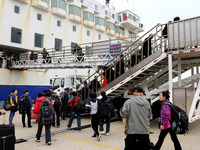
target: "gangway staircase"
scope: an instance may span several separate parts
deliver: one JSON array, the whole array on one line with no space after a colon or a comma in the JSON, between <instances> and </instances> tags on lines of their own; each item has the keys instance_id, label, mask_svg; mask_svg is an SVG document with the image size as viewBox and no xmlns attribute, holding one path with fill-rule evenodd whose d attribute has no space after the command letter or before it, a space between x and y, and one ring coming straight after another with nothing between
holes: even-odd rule
<instances>
[{"instance_id":1,"label":"gangway staircase","mask_svg":"<svg viewBox=\"0 0 200 150\"><path fill-rule=\"evenodd\" d=\"M110 60L107 64L100 68L83 83L87 84L84 88L88 88L92 91L96 91L98 95L98 98L101 98L100 93L102 91L106 91L107 96L112 99L122 96L127 90L137 86L143 87L146 94L146 98L150 99L150 103L152 104L159 100L157 94L165 90L170 90L170 101L173 102L173 88L193 88L194 93L185 106L181 105L181 107L189 114L189 122L192 122L200 118L200 79L199 67L200 65L200 17L196 17L165 24L158 24L136 41L131 44L124 49L121 54ZM94 88L94 76L96 76L101 85L105 85L100 89L96 86ZM148 43L147 45L148 57L144 57L143 51L145 50L144 42ZM166 25L167 29L167 38L163 36L162 32ZM153 37L150 42L149 38L144 39L151 33L153 33ZM122 53L124 56L124 65L121 64ZM152 54L149 56L150 43L152 47ZM125 70L123 74L119 71L123 66ZM108 80L109 83L106 85L104 80ZM182 76L192 73L185 78ZM120 75L117 75L118 71Z\"/></svg>"}]
</instances>

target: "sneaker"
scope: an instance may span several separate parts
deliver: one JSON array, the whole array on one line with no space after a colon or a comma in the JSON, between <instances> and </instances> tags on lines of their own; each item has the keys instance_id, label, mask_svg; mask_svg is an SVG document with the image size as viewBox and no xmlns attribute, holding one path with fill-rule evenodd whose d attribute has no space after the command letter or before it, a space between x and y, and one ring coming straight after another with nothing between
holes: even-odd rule
<instances>
[{"instance_id":1,"label":"sneaker","mask_svg":"<svg viewBox=\"0 0 200 150\"><path fill-rule=\"evenodd\" d=\"M47 142L47 145L51 145L51 142Z\"/></svg>"},{"instance_id":2,"label":"sneaker","mask_svg":"<svg viewBox=\"0 0 200 150\"><path fill-rule=\"evenodd\" d=\"M72 127L67 127L67 130L70 130L71 128Z\"/></svg>"},{"instance_id":3,"label":"sneaker","mask_svg":"<svg viewBox=\"0 0 200 150\"><path fill-rule=\"evenodd\" d=\"M60 126L57 126L57 128L60 128Z\"/></svg>"},{"instance_id":4,"label":"sneaker","mask_svg":"<svg viewBox=\"0 0 200 150\"><path fill-rule=\"evenodd\" d=\"M40 139L39 141L36 137L35 140L36 142L40 142Z\"/></svg>"},{"instance_id":5,"label":"sneaker","mask_svg":"<svg viewBox=\"0 0 200 150\"><path fill-rule=\"evenodd\" d=\"M23 124L23 127L26 127L26 124Z\"/></svg>"},{"instance_id":6,"label":"sneaker","mask_svg":"<svg viewBox=\"0 0 200 150\"><path fill-rule=\"evenodd\" d=\"M100 133L98 137L97 135L97 141L100 141L101 137Z\"/></svg>"},{"instance_id":7,"label":"sneaker","mask_svg":"<svg viewBox=\"0 0 200 150\"><path fill-rule=\"evenodd\" d=\"M31 124L29 127L28 125L28 128L32 128Z\"/></svg>"},{"instance_id":8,"label":"sneaker","mask_svg":"<svg viewBox=\"0 0 200 150\"><path fill-rule=\"evenodd\" d=\"M96 135L94 135L91 137L96 139Z\"/></svg>"},{"instance_id":9,"label":"sneaker","mask_svg":"<svg viewBox=\"0 0 200 150\"><path fill-rule=\"evenodd\" d=\"M105 131L100 131L100 132L101 135L105 135L106 134Z\"/></svg>"},{"instance_id":10,"label":"sneaker","mask_svg":"<svg viewBox=\"0 0 200 150\"><path fill-rule=\"evenodd\" d=\"M109 132L105 134L107 135L108 136L109 136Z\"/></svg>"}]
</instances>

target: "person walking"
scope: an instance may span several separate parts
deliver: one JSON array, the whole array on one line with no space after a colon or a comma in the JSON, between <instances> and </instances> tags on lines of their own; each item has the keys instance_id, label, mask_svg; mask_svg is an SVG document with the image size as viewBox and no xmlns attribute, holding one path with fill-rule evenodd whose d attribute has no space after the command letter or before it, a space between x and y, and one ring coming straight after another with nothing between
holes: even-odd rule
<instances>
[{"instance_id":1,"label":"person walking","mask_svg":"<svg viewBox=\"0 0 200 150\"><path fill-rule=\"evenodd\" d=\"M111 113L109 110L109 115L106 119L106 131L105 133L103 126L104 122L105 119L100 119L100 123L99 121L100 127L100 133L103 134L109 135L110 129L110 123ZM105 91L102 91L101 94L102 97L101 102L102 100L105 104L107 102L108 103L112 103L106 95Z\"/></svg>"},{"instance_id":2,"label":"person walking","mask_svg":"<svg viewBox=\"0 0 200 150\"><path fill-rule=\"evenodd\" d=\"M33 127L31 125L31 114L32 102L31 98L29 94L29 91L28 90L24 90L24 93L21 97L19 103L19 111L22 115L22 121L23 127L26 127L25 120L25 116L27 113L27 117L28 121L27 119L28 124L28 128L29 128Z\"/></svg>"},{"instance_id":3,"label":"person walking","mask_svg":"<svg viewBox=\"0 0 200 150\"><path fill-rule=\"evenodd\" d=\"M96 138L97 138L97 141L99 141L101 137L101 136L98 131L99 119L97 115L98 107L98 101L96 97L97 96L95 92L91 92L89 95L89 96L91 99L89 100L87 105L86 106L87 110L90 111L91 118L91 122L92 128L94 132L94 135L91 137Z\"/></svg>"},{"instance_id":4,"label":"person walking","mask_svg":"<svg viewBox=\"0 0 200 150\"><path fill-rule=\"evenodd\" d=\"M38 115L36 119L36 122L38 122L38 127L36 136L35 140L36 142L40 142L41 132L42 132L43 124L45 127L45 140L47 145L51 145L51 132L50 130L51 126L51 122L47 123L44 124L43 122L43 118L41 117L43 117L41 113L42 109L42 104L44 101L48 101L48 104L50 104L50 109L48 106L48 108L46 107L48 110L51 109L52 111L53 107L53 106L51 102L47 97L50 97L51 96L51 92L47 89L45 90L43 91L45 91L44 96L41 97L36 100L36 103L34 109L34 113ZM53 120L53 115L52 118Z\"/></svg>"},{"instance_id":5,"label":"person walking","mask_svg":"<svg viewBox=\"0 0 200 150\"><path fill-rule=\"evenodd\" d=\"M171 110L170 106L163 104L165 103L170 104L169 99L170 98L169 93L168 91L165 91L160 93L159 98L161 102L160 123L160 131L161 129L160 134L158 140L155 146L155 150L160 150L160 149L167 134L169 133L174 144L174 146L175 150L182 150L181 146L178 139L176 135L177 134L173 132L171 128L170 122L171 118Z\"/></svg>"},{"instance_id":6,"label":"person walking","mask_svg":"<svg viewBox=\"0 0 200 150\"><path fill-rule=\"evenodd\" d=\"M125 149L123 150L148 150L150 149L149 145L150 141L149 139L150 127L150 123L151 109L150 104L146 99L144 96L144 92L142 88L138 87L137 87L133 89L133 94L134 96L132 97L124 103L122 111L122 118L124 131L125 137L126 135L125 142Z\"/></svg>"},{"instance_id":7,"label":"person walking","mask_svg":"<svg viewBox=\"0 0 200 150\"><path fill-rule=\"evenodd\" d=\"M52 95L52 102L54 110L53 114L54 118L53 116L53 122L52 126L55 127L55 121L58 129L60 126L60 117L61 103L59 96L55 93L50 94Z\"/></svg>"},{"instance_id":8,"label":"person walking","mask_svg":"<svg viewBox=\"0 0 200 150\"><path fill-rule=\"evenodd\" d=\"M9 124L13 124L12 121L16 111L19 109L17 109L18 105L18 100L17 95L18 91L15 89L14 89L11 94L10 99L11 108L10 113L9 120Z\"/></svg>"},{"instance_id":9,"label":"person walking","mask_svg":"<svg viewBox=\"0 0 200 150\"><path fill-rule=\"evenodd\" d=\"M77 114L77 122L78 130L81 131L81 113L79 112L75 112L74 107L74 105L76 105L79 99L78 95L77 97L77 92L73 91L75 92L72 92L73 99L72 97L68 102L68 103L70 106L71 107L70 118L67 126L69 130L71 128L73 120L76 114Z\"/></svg>"},{"instance_id":10,"label":"person walking","mask_svg":"<svg viewBox=\"0 0 200 150\"><path fill-rule=\"evenodd\" d=\"M123 53L121 56L120 54L120 60L117 62L116 67L116 78L123 74L125 71L124 57Z\"/></svg>"},{"instance_id":11,"label":"person walking","mask_svg":"<svg viewBox=\"0 0 200 150\"><path fill-rule=\"evenodd\" d=\"M69 99L68 95L69 91L69 88L65 88L65 92L63 98L61 99L62 101L62 120L67 120L65 118L67 114L68 117L68 112L69 108L67 106L68 103L67 103Z\"/></svg>"}]
</instances>

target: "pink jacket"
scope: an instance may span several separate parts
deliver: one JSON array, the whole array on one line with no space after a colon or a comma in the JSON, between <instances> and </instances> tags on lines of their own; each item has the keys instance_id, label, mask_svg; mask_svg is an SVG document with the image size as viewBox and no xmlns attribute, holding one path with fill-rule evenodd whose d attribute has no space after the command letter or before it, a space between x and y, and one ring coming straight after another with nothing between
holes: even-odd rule
<instances>
[{"instance_id":1,"label":"pink jacket","mask_svg":"<svg viewBox=\"0 0 200 150\"><path fill-rule=\"evenodd\" d=\"M160 115L161 113L160 120L160 124L164 126L164 130L165 129L171 128L170 122L171 118L171 110L170 106L169 106L165 104L162 103L169 103L170 105L169 100L165 99L165 100L161 102L161 111Z\"/></svg>"}]
</instances>

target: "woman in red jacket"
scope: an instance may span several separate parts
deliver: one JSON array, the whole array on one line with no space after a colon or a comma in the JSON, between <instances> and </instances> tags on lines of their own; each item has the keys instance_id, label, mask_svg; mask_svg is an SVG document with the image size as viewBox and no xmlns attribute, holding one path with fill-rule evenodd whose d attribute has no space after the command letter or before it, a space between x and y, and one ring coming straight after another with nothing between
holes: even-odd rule
<instances>
[{"instance_id":1,"label":"woman in red jacket","mask_svg":"<svg viewBox=\"0 0 200 150\"><path fill-rule=\"evenodd\" d=\"M38 115L37 116L36 121L38 121L38 128L35 140L36 142L40 142L41 133L42 131L43 125L40 118L40 105L42 101L46 101L48 99L45 97L50 97L51 95L51 91L50 93L49 89L46 89L43 91L45 96L43 96L37 99L36 102L34 109L34 113ZM45 124L45 135L46 143L47 145L51 145L51 132L50 130L51 124ZM53 109L53 108L52 104L50 100L48 100L50 104L52 109Z\"/></svg>"}]
</instances>

